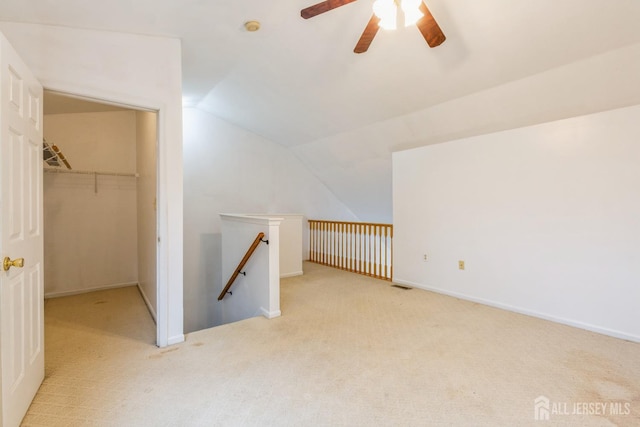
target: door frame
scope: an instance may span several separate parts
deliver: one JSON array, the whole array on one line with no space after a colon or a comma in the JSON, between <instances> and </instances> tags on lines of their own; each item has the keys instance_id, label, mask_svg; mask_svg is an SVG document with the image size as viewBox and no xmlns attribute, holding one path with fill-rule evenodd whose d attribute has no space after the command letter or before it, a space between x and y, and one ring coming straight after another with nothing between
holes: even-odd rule
<instances>
[{"instance_id":1,"label":"door frame","mask_svg":"<svg viewBox=\"0 0 640 427\"><path fill-rule=\"evenodd\" d=\"M157 144L156 171L157 185L156 194L157 200L156 225L158 242L156 248L156 345L161 348L184 341L183 325L182 270L182 224L170 224L168 216L170 208L169 203L178 198L181 205L183 199L182 181L179 188L174 185L169 168L172 167L170 151L164 130L168 106L151 100L123 94L104 93L97 89L91 89L53 82L41 81L45 90L76 98L138 110L157 112ZM180 331L171 331L171 326L178 324ZM170 242L172 236L179 236L179 241ZM182 165L180 160L179 170L182 175ZM182 204L179 208L180 218L182 214ZM169 285L178 281L180 286ZM175 253L180 253L177 260Z\"/></svg>"}]
</instances>

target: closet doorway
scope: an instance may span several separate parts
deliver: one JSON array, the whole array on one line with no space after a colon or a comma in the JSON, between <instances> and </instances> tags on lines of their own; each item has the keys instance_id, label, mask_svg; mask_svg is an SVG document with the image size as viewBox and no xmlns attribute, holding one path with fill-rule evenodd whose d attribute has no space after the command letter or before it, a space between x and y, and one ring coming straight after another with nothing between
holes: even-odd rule
<instances>
[{"instance_id":1,"label":"closet doorway","mask_svg":"<svg viewBox=\"0 0 640 427\"><path fill-rule=\"evenodd\" d=\"M53 298L127 286L137 286L155 322L156 319L157 281L157 134L157 112L140 110L44 90L44 132L45 160L43 177L44 209L44 284L45 298Z\"/></svg>"}]
</instances>

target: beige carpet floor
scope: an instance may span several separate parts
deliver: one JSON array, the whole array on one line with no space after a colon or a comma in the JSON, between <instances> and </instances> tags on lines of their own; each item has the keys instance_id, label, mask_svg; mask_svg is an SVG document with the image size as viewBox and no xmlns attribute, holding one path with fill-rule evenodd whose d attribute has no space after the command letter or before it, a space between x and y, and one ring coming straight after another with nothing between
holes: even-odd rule
<instances>
[{"instance_id":1,"label":"beige carpet floor","mask_svg":"<svg viewBox=\"0 0 640 427\"><path fill-rule=\"evenodd\" d=\"M574 328L420 290L401 290L386 282L307 263L304 276L282 280L281 317L270 321L261 317L189 334L184 343L162 349L154 347L155 328L135 287L48 300L46 304L46 378L24 420L24 426L522 426L531 425L640 426L640 345ZM534 420L534 400L541 395L549 399L550 422ZM597 408L605 408L602 414L591 413ZM577 409L588 414L571 414ZM611 414L611 407L623 414Z\"/></svg>"}]
</instances>

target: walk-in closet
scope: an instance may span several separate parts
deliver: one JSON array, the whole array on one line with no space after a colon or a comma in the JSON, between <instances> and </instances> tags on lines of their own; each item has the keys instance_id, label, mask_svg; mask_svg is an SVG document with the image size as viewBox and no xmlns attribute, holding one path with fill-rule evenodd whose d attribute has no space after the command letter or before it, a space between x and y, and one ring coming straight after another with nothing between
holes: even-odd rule
<instances>
[{"instance_id":1,"label":"walk-in closet","mask_svg":"<svg viewBox=\"0 0 640 427\"><path fill-rule=\"evenodd\" d=\"M45 91L44 104L44 171L43 175L44 211L45 299L125 286L138 286L154 318L156 305L157 193L157 116L156 112L138 110L100 103Z\"/></svg>"}]
</instances>

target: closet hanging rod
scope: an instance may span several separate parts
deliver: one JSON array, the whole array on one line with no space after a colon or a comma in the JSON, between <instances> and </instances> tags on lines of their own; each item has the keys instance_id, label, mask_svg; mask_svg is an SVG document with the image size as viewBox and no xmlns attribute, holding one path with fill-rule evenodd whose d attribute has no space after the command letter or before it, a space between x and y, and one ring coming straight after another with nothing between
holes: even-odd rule
<instances>
[{"instance_id":1,"label":"closet hanging rod","mask_svg":"<svg viewBox=\"0 0 640 427\"><path fill-rule=\"evenodd\" d=\"M96 171L92 171L72 170L64 169L44 168L44 172L51 173L61 173L72 174L95 175L119 176L126 177L139 177L139 173L124 173L116 172Z\"/></svg>"}]
</instances>

